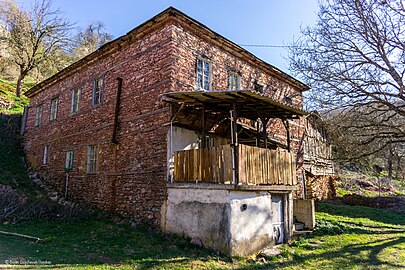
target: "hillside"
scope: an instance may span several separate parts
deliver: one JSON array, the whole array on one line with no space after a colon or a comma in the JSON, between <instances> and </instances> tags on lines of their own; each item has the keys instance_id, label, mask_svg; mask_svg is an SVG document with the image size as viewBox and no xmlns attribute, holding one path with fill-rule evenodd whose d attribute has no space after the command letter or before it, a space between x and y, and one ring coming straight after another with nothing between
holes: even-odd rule
<instances>
[{"instance_id":1,"label":"hillside","mask_svg":"<svg viewBox=\"0 0 405 270\"><path fill-rule=\"evenodd\" d=\"M0 113L9 114L19 114L23 112L23 108L29 104L29 100L24 95L20 98L15 95L15 83L13 83L3 80L0 79ZM24 85L24 90L25 92L28 88L32 87L33 83L27 83L25 84Z\"/></svg>"}]
</instances>

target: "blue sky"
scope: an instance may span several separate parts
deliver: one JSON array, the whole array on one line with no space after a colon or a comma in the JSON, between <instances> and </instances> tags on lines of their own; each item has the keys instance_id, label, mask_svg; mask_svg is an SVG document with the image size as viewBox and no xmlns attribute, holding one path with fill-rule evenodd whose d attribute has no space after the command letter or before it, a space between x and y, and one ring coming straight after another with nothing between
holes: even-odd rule
<instances>
[{"instance_id":1,"label":"blue sky","mask_svg":"<svg viewBox=\"0 0 405 270\"><path fill-rule=\"evenodd\" d=\"M53 0L54 7L59 7L68 19L76 23L79 28L95 21L101 21L105 24L107 32L111 33L115 38L124 34L168 7L173 6L234 42L238 44L253 44L284 45L299 37L300 26L314 25L316 19L317 5L317 0L209 0L203 1L197 0L100 0ZM288 54L288 50L281 48L266 48L244 47L260 58L288 73L288 61L284 59ZM22 0L25 7L35 0Z\"/></svg>"}]
</instances>

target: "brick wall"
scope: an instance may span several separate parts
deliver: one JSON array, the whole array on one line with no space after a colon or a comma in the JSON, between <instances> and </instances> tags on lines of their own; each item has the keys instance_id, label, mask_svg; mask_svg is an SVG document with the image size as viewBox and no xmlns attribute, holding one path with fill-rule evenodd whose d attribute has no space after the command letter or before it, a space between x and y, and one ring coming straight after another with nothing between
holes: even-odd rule
<instances>
[{"instance_id":1,"label":"brick wall","mask_svg":"<svg viewBox=\"0 0 405 270\"><path fill-rule=\"evenodd\" d=\"M166 129L164 125L168 120L168 109L157 96L171 88L170 70L171 66L170 50L171 46L171 26L165 25L164 27L147 35L107 57L82 68L72 75L58 82L32 98L28 116L25 137L25 146L29 159L45 177L48 184L63 193L65 189L66 174L64 170L65 150L74 149L74 163L73 170L69 172L69 195L71 199L84 201L94 204L103 209L120 212L133 216L139 220L144 220L158 224L161 206L165 197L166 153ZM123 79L119 120L118 145L112 144L111 140L118 83L116 77ZM98 174L86 174L86 159L87 145L99 144ZM91 101L93 78L104 77L103 104L93 107ZM71 92L74 86L82 86L82 96L79 113L70 114ZM54 96L59 96L59 110L56 121L49 121L50 101ZM35 107L43 103L43 120L41 127L34 127L35 119ZM44 145L49 145L49 164L42 165L43 151Z\"/></svg>"},{"instance_id":2,"label":"brick wall","mask_svg":"<svg viewBox=\"0 0 405 270\"><path fill-rule=\"evenodd\" d=\"M107 55L94 61L87 61L69 75L57 81L32 97L28 114L24 144L29 160L45 178L45 182L64 194L66 174L64 170L65 150L74 149L74 163L73 170L69 171L69 199L88 202L105 210L118 212L159 226L161 209L166 197L167 126L170 116L168 105L160 101L159 95L165 92L192 90L196 85L195 62L198 55L203 54L211 58L213 74L212 81L214 89L222 90L227 89L228 68L240 71L242 78L242 89L252 89L255 80L264 86L266 94L280 101L287 95L294 95L294 105L302 108L302 95L298 89L223 48L217 43L208 41L202 33L196 32L174 17L158 23L151 28L130 38ZM118 144L111 143L118 82L117 77L123 78L123 84L119 117ZM98 174L86 174L86 159L87 145L99 144ZM91 100L93 79L101 76L105 82L102 105L92 106ZM71 92L76 85L82 87L82 96L79 113L70 114ZM56 121L49 121L51 98L59 96L59 110ZM274 121L268 129L285 139L285 129L280 121ZM43 103L43 120L41 127L35 127L35 107ZM42 164L44 144L49 146L49 161L47 165ZM295 136L300 137L298 128ZM298 144L293 143L296 150Z\"/></svg>"}]
</instances>

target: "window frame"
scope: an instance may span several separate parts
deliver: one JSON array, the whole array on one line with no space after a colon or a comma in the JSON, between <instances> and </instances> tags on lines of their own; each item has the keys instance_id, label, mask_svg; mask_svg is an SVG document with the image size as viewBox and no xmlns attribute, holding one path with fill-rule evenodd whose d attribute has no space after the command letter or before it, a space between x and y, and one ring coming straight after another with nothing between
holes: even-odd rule
<instances>
[{"instance_id":1,"label":"window frame","mask_svg":"<svg viewBox=\"0 0 405 270\"><path fill-rule=\"evenodd\" d=\"M97 174L98 170L98 160L99 154L98 156L99 149L99 145L89 145L87 146L86 161L86 174Z\"/></svg>"},{"instance_id":2,"label":"window frame","mask_svg":"<svg viewBox=\"0 0 405 270\"><path fill-rule=\"evenodd\" d=\"M43 152L43 157L42 164L44 165L48 165L49 161L49 145L44 145Z\"/></svg>"},{"instance_id":3,"label":"window frame","mask_svg":"<svg viewBox=\"0 0 405 270\"><path fill-rule=\"evenodd\" d=\"M58 114L59 100L59 96L56 96L51 99L50 109L50 113L49 120L51 121L55 121L57 118Z\"/></svg>"},{"instance_id":4,"label":"window frame","mask_svg":"<svg viewBox=\"0 0 405 270\"><path fill-rule=\"evenodd\" d=\"M255 91L259 93L264 94L264 85L259 83L260 82L256 81L254 83L254 91Z\"/></svg>"},{"instance_id":5,"label":"window frame","mask_svg":"<svg viewBox=\"0 0 405 270\"><path fill-rule=\"evenodd\" d=\"M43 108L43 104L39 104L41 105L36 106L35 115L35 127L40 127L42 124Z\"/></svg>"},{"instance_id":6,"label":"window frame","mask_svg":"<svg viewBox=\"0 0 405 270\"><path fill-rule=\"evenodd\" d=\"M212 90L212 64L210 60L209 62L209 59L205 57L197 57L196 60L196 70L195 68L196 76L196 89L201 90L209 91ZM204 73L205 68L204 64L208 65L208 74ZM199 60L202 63L201 72L199 72ZM205 77L208 77L208 82L207 80L208 85L205 89L206 84L205 83ZM201 85L200 87L199 80L199 73L201 73Z\"/></svg>"},{"instance_id":7,"label":"window frame","mask_svg":"<svg viewBox=\"0 0 405 270\"><path fill-rule=\"evenodd\" d=\"M228 71L228 90L241 90L241 76L239 72L233 71ZM231 84L231 79L236 79L234 87L235 87L234 89L232 88L233 84L232 82Z\"/></svg>"},{"instance_id":8,"label":"window frame","mask_svg":"<svg viewBox=\"0 0 405 270\"><path fill-rule=\"evenodd\" d=\"M65 151L65 160L64 169L65 171L69 171L73 170L74 160L74 150L72 149Z\"/></svg>"},{"instance_id":9,"label":"window frame","mask_svg":"<svg viewBox=\"0 0 405 270\"><path fill-rule=\"evenodd\" d=\"M81 86L77 86L73 88L72 87L71 96L71 102L70 113L73 114L79 113L80 109L81 100L82 96L82 90Z\"/></svg>"},{"instance_id":10,"label":"window frame","mask_svg":"<svg viewBox=\"0 0 405 270\"><path fill-rule=\"evenodd\" d=\"M93 79L92 94L92 106L98 106L102 104L103 102L103 95L105 84L105 80L104 76L100 76L98 77ZM98 93L99 93L99 98L97 99L98 101L99 102L95 103L95 99L96 87L98 81L102 80L102 84L101 88Z\"/></svg>"}]
</instances>

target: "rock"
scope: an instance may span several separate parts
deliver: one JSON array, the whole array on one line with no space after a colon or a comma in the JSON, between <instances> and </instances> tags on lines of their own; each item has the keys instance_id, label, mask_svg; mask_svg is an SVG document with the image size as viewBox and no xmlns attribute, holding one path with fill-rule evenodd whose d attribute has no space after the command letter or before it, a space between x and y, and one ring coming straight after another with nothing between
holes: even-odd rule
<instances>
[{"instance_id":1,"label":"rock","mask_svg":"<svg viewBox=\"0 0 405 270\"><path fill-rule=\"evenodd\" d=\"M203 243L201 239L197 237L193 237L190 242L190 243L195 245L199 247L203 247Z\"/></svg>"},{"instance_id":2,"label":"rock","mask_svg":"<svg viewBox=\"0 0 405 270\"><path fill-rule=\"evenodd\" d=\"M267 258L271 258L279 255L283 252L281 250L276 247L269 247L265 249L259 254L262 257Z\"/></svg>"},{"instance_id":3,"label":"rock","mask_svg":"<svg viewBox=\"0 0 405 270\"><path fill-rule=\"evenodd\" d=\"M58 193L56 192L50 192L48 193L49 197L55 197L56 196L57 198Z\"/></svg>"},{"instance_id":4,"label":"rock","mask_svg":"<svg viewBox=\"0 0 405 270\"><path fill-rule=\"evenodd\" d=\"M38 185L42 183L40 179L39 178L35 178L34 180L33 178L33 182Z\"/></svg>"}]
</instances>

